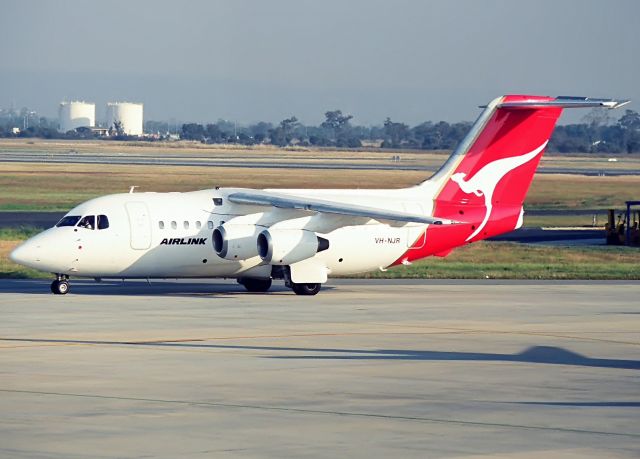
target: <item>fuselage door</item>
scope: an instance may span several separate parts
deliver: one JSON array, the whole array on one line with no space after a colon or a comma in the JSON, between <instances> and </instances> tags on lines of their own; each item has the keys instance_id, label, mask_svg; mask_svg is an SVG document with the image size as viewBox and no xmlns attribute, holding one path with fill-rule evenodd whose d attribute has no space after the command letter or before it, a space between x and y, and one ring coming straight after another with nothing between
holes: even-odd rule
<instances>
[{"instance_id":1,"label":"fuselage door","mask_svg":"<svg viewBox=\"0 0 640 459\"><path fill-rule=\"evenodd\" d=\"M151 244L151 225L149 213L147 205L142 202L127 202L126 206L130 227L130 242L132 249L140 250L144 250L149 248Z\"/></svg>"}]
</instances>

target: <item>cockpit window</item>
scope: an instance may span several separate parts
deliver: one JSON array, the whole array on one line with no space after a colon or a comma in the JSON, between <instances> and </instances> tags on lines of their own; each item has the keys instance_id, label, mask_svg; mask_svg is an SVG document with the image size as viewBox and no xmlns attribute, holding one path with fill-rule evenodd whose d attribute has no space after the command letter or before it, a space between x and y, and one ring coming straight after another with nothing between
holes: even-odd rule
<instances>
[{"instance_id":1,"label":"cockpit window","mask_svg":"<svg viewBox=\"0 0 640 459\"><path fill-rule=\"evenodd\" d=\"M80 227L92 230L95 228L95 216L91 215L90 216L86 216L81 219L77 226Z\"/></svg>"},{"instance_id":2,"label":"cockpit window","mask_svg":"<svg viewBox=\"0 0 640 459\"><path fill-rule=\"evenodd\" d=\"M109 221L107 216L105 215L98 215L97 218L97 227L99 230L106 229L109 227Z\"/></svg>"},{"instance_id":3,"label":"cockpit window","mask_svg":"<svg viewBox=\"0 0 640 459\"><path fill-rule=\"evenodd\" d=\"M79 216L64 216L56 225L56 227L73 226L77 224L81 217Z\"/></svg>"},{"instance_id":4,"label":"cockpit window","mask_svg":"<svg viewBox=\"0 0 640 459\"><path fill-rule=\"evenodd\" d=\"M56 227L75 226L90 229L107 229L109 226L109 221L107 215L98 215L97 217L93 215L89 215L84 217L78 216L66 216L61 219L56 225Z\"/></svg>"}]
</instances>

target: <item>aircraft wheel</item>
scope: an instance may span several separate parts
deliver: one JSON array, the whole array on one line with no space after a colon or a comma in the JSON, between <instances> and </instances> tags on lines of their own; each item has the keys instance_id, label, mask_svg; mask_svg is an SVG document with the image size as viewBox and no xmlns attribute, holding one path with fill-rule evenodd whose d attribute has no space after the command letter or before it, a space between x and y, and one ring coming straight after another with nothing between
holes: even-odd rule
<instances>
[{"instance_id":1,"label":"aircraft wheel","mask_svg":"<svg viewBox=\"0 0 640 459\"><path fill-rule=\"evenodd\" d=\"M321 287L321 283L292 283L292 290L298 295L308 295L306 296L316 295L320 291Z\"/></svg>"},{"instance_id":2,"label":"aircraft wheel","mask_svg":"<svg viewBox=\"0 0 640 459\"><path fill-rule=\"evenodd\" d=\"M267 292L270 288L272 284L272 280L269 278L265 279L261 278L242 278L237 281L245 287L247 291L252 292Z\"/></svg>"},{"instance_id":3,"label":"aircraft wheel","mask_svg":"<svg viewBox=\"0 0 640 459\"><path fill-rule=\"evenodd\" d=\"M69 292L69 283L65 280L56 280L52 282L51 287L51 291L55 294L63 295Z\"/></svg>"}]
</instances>

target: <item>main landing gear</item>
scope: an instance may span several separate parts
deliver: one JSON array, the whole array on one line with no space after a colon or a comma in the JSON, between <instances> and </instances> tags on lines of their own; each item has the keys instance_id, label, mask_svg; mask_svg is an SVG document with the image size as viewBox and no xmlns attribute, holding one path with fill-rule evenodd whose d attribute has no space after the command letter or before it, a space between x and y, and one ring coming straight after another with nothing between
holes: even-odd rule
<instances>
[{"instance_id":1,"label":"main landing gear","mask_svg":"<svg viewBox=\"0 0 640 459\"><path fill-rule=\"evenodd\" d=\"M56 294L61 295L68 293L70 287L69 285L68 276L64 275L57 274L55 279L50 286L52 293Z\"/></svg>"},{"instance_id":2,"label":"main landing gear","mask_svg":"<svg viewBox=\"0 0 640 459\"><path fill-rule=\"evenodd\" d=\"M279 279L283 279L286 287L291 288L296 295L311 296L318 294L322 285L321 283L296 283L291 280L291 272L289 266L273 266L272 273L272 278Z\"/></svg>"},{"instance_id":3,"label":"main landing gear","mask_svg":"<svg viewBox=\"0 0 640 459\"><path fill-rule=\"evenodd\" d=\"M270 288L272 284L272 280L269 278L240 278L236 281L247 289L246 290L250 292L261 293L267 292ZM321 290L321 284L317 283L294 283L289 281L285 281L286 286L290 288L298 295L303 295L310 296L315 295Z\"/></svg>"},{"instance_id":4,"label":"main landing gear","mask_svg":"<svg viewBox=\"0 0 640 459\"><path fill-rule=\"evenodd\" d=\"M247 291L260 293L267 292L270 288L272 284L272 280L269 278L239 278L238 283L244 286Z\"/></svg>"},{"instance_id":5,"label":"main landing gear","mask_svg":"<svg viewBox=\"0 0 640 459\"><path fill-rule=\"evenodd\" d=\"M320 291L321 287L321 283L295 283L291 282L291 287L294 293L298 295L305 295L309 296L316 295Z\"/></svg>"}]
</instances>

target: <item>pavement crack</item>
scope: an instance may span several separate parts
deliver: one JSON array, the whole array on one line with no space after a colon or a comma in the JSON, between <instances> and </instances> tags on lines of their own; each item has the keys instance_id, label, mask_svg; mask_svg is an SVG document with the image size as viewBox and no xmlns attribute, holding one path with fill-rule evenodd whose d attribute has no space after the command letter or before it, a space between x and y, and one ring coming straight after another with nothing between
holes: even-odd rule
<instances>
[{"instance_id":1,"label":"pavement crack","mask_svg":"<svg viewBox=\"0 0 640 459\"><path fill-rule=\"evenodd\" d=\"M236 403L210 402L191 400L161 399L95 394L71 393L7 389L0 389L0 392L7 393L48 396L100 399L153 403L159 403L212 408L244 409L303 414L383 419L427 423L450 424L473 427L496 427L510 429L596 435L640 438L640 434L625 432L616 432L574 428L491 422L470 421L455 419L437 418L417 416L407 416L349 411L312 409Z\"/></svg>"}]
</instances>

